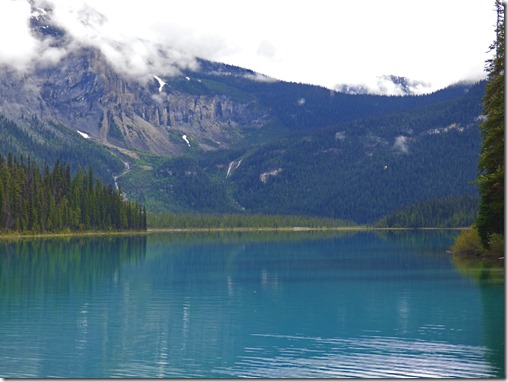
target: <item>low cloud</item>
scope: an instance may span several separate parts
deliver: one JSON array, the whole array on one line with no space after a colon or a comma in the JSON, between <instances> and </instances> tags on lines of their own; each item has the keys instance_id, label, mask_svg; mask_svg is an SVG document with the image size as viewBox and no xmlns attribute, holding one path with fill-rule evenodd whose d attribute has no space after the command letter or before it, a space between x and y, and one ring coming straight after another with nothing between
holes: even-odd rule
<instances>
[{"instance_id":1,"label":"low cloud","mask_svg":"<svg viewBox=\"0 0 508 382\"><path fill-rule=\"evenodd\" d=\"M8 65L18 69L25 69L28 64L37 57L41 51L39 44L40 44L30 32L28 25L31 11L30 4L26 1L2 1L0 4L0 63Z\"/></svg>"},{"instance_id":2,"label":"low cloud","mask_svg":"<svg viewBox=\"0 0 508 382\"><path fill-rule=\"evenodd\" d=\"M409 151L408 141L407 137L401 135L396 137L394 143L393 148L398 151L402 153L408 153Z\"/></svg>"},{"instance_id":3,"label":"low cloud","mask_svg":"<svg viewBox=\"0 0 508 382\"><path fill-rule=\"evenodd\" d=\"M0 64L22 71L27 71L35 66L54 64L70 53L84 47L98 48L119 73L145 81L150 79L147 75L156 74L166 76L177 75L182 68L197 68L197 63L193 54L169 47L164 41L169 37L163 34L163 38L150 40L123 33L126 30L111 22L105 15L81 1L45 0L33 0L31 5L27 0L0 1ZM30 24L36 19L37 28ZM140 31L141 37L144 31Z\"/></svg>"},{"instance_id":4,"label":"low cloud","mask_svg":"<svg viewBox=\"0 0 508 382\"><path fill-rule=\"evenodd\" d=\"M268 58L274 58L276 54L276 49L273 44L265 40L263 40L259 45L256 53L259 55L264 56Z\"/></svg>"},{"instance_id":5,"label":"low cloud","mask_svg":"<svg viewBox=\"0 0 508 382\"><path fill-rule=\"evenodd\" d=\"M404 77L392 75L384 75L380 76L376 76L373 80L368 83L350 84L341 84L335 86L335 91L352 94L368 94L391 95L396 95L400 96L407 95L424 94L429 93L435 90L430 83L422 81L414 80Z\"/></svg>"},{"instance_id":6,"label":"low cloud","mask_svg":"<svg viewBox=\"0 0 508 382\"><path fill-rule=\"evenodd\" d=\"M170 75L183 68L194 67L196 57L248 68L271 77L288 81L321 85L330 89L361 93L402 94L404 88L377 76L394 73L431 82L432 86L421 83L408 84L415 94L433 91L464 79L484 78L484 61L492 56L484 53L495 37L492 25L495 21L495 14L485 2L471 1L462 7L461 0L436 1L418 9L427 17L411 18L411 8L399 6L400 0L387 2L369 1L368 7L376 10L365 15L363 2L333 2L327 1L291 3L291 14L281 29L280 20L288 11L288 3L284 1L259 0L245 3L232 0L191 0L179 1L145 0L141 2L96 0L0 0L0 63L21 70L29 70L36 64L54 63L75 49L90 46L100 49L119 70L131 76ZM64 43L55 41L61 36L43 37L34 35L30 29L31 5L35 8L53 8L50 19L67 37ZM330 37L349 34L355 38L336 39L330 46ZM462 17L451 17L459 7ZM427 28L429 18L433 18L433 28ZM456 49L449 50L451 40ZM394 11L402 9L404 16ZM357 29L360 24L370 27ZM373 60L377 65L368 64Z\"/></svg>"},{"instance_id":7,"label":"low cloud","mask_svg":"<svg viewBox=\"0 0 508 382\"><path fill-rule=\"evenodd\" d=\"M258 73L254 72L253 74L245 74L244 77L245 78L253 81L269 83L275 82L278 80L277 79Z\"/></svg>"}]
</instances>

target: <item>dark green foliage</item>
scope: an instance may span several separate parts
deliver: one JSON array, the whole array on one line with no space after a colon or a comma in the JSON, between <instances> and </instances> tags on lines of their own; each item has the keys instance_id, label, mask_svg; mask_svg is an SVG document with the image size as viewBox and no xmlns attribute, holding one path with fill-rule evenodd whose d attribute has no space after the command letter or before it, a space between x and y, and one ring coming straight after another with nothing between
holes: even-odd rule
<instances>
[{"instance_id":1,"label":"dark green foliage","mask_svg":"<svg viewBox=\"0 0 508 382\"><path fill-rule=\"evenodd\" d=\"M85 172L78 170L75 176L71 176L70 165L57 161L51 169L46 163L42 172L30 157L26 161L22 155L19 159L9 153L7 160L0 155L0 231L32 232L30 233L93 230L141 230L146 229L146 219L145 212L139 204L124 200L121 192L110 185L104 185L100 179L95 179L94 172L91 168Z\"/></svg>"},{"instance_id":2,"label":"dark green foliage","mask_svg":"<svg viewBox=\"0 0 508 382\"><path fill-rule=\"evenodd\" d=\"M408 227L419 228L423 227L446 228L463 227L470 226L473 222L476 216L478 208L478 197L471 195L458 196L419 202L389 214L377 222L375 226L382 227Z\"/></svg>"},{"instance_id":3,"label":"dark green foliage","mask_svg":"<svg viewBox=\"0 0 508 382\"><path fill-rule=\"evenodd\" d=\"M29 293L33 296L49 293L53 296L63 293L73 293L77 290L89 290L90 286L101 280L110 280L115 273L119 272L126 263L143 261L146 253L146 235L131 235L119 237L110 235L89 237L45 238L25 240L3 240L0 250L0 298L21 294ZM51 284L41 283L47 279L58 279L59 283Z\"/></svg>"},{"instance_id":4,"label":"dark green foliage","mask_svg":"<svg viewBox=\"0 0 508 382\"><path fill-rule=\"evenodd\" d=\"M74 172L78 167L85 168L92 166L96 175L106 183L111 183L113 175L121 172L124 166L121 160L106 149L92 141L82 138L78 133L60 125L44 123L36 117L27 117L19 124L12 121L0 115L0 155L7 156L9 152L16 156L30 156L32 160L38 163L48 163L52 166L58 160L69 164Z\"/></svg>"},{"instance_id":5,"label":"dark green foliage","mask_svg":"<svg viewBox=\"0 0 508 382\"><path fill-rule=\"evenodd\" d=\"M354 223L336 219L300 216L249 214L181 214L159 213L157 214L150 214L148 218L150 228L253 228L274 228L295 227L318 228L345 227L354 225Z\"/></svg>"},{"instance_id":6,"label":"dark green foliage","mask_svg":"<svg viewBox=\"0 0 508 382\"><path fill-rule=\"evenodd\" d=\"M489 237L495 233L504 235L504 197L505 193L504 186L504 163L505 159L504 146L505 134L504 130L505 86L504 65L505 55L505 37L504 20L505 4L500 1L496 1L498 15L497 30L496 28L497 39L491 48L495 51L495 58L488 62L487 69L489 73L483 104L486 119L481 126L481 130L483 141L479 165L480 173L477 180L480 192L480 203L478 217L476 223L481 240L485 248L489 248Z\"/></svg>"},{"instance_id":7,"label":"dark green foliage","mask_svg":"<svg viewBox=\"0 0 508 382\"><path fill-rule=\"evenodd\" d=\"M210 176L206 174L196 159L189 157L177 157L175 158L148 158L152 161L149 166L134 165L127 177L121 178L122 187L127 190L129 196L143 202L151 212L164 211L170 211L183 213L197 211L201 213L220 212L230 212L240 209L235 207L229 197L224 176Z\"/></svg>"},{"instance_id":8,"label":"dark green foliage","mask_svg":"<svg viewBox=\"0 0 508 382\"><path fill-rule=\"evenodd\" d=\"M450 249L452 253L461 257L470 258L478 258L496 261L495 266L504 265L504 252L505 246L504 239L504 235L496 233L492 233L489 238L489 246L487 249L482 243L476 226L471 226L471 227L461 232ZM477 267L480 264L476 264Z\"/></svg>"},{"instance_id":9,"label":"dark green foliage","mask_svg":"<svg viewBox=\"0 0 508 382\"><path fill-rule=\"evenodd\" d=\"M483 85L477 84L459 101L450 101L434 106L432 111L427 107L410 112L358 121L283 139L263 146L244 155L242 163L231 178L235 186L234 197L247 211L261 213L300 214L326 216L364 223L372 222L393 211L416 202L467 193L473 195L477 192L470 183L475 179L480 146L477 117L481 112L481 97ZM265 182L260 181L260 174L275 172L273 176L268 176Z\"/></svg>"}]
</instances>

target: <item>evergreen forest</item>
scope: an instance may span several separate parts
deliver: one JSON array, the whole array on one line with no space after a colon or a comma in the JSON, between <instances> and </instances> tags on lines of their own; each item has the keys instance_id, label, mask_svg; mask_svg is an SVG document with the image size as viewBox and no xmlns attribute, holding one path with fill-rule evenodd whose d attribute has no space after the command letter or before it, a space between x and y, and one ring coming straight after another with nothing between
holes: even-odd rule
<instances>
[{"instance_id":1,"label":"evergreen forest","mask_svg":"<svg viewBox=\"0 0 508 382\"><path fill-rule=\"evenodd\" d=\"M292 227L299 228L311 228L315 229L324 228L349 227L354 226L355 223L338 219L319 217L288 215L248 214L191 214L152 213L148 215L148 224L150 228L205 229L233 229L237 228L244 229L271 228L275 229Z\"/></svg>"},{"instance_id":2,"label":"evergreen forest","mask_svg":"<svg viewBox=\"0 0 508 382\"><path fill-rule=\"evenodd\" d=\"M496 1L497 15L496 41L490 47L495 53L495 58L487 62L488 79L483 102L484 113L487 117L481 126L482 142L482 148L479 163L480 173L477 180L480 192L480 200L478 217L476 223L483 247L489 248L491 234L504 235L505 226L504 221L504 204L505 192L504 183L505 147L504 143L505 139L505 78L504 74L505 64L505 23L504 19L505 5L502 1Z\"/></svg>"},{"instance_id":3,"label":"evergreen forest","mask_svg":"<svg viewBox=\"0 0 508 382\"><path fill-rule=\"evenodd\" d=\"M139 203L126 201L121 191L103 183L100 178L96 178L91 167L86 171L79 169L72 177L70 165L57 160L51 169L47 163L42 170L31 158L18 157L8 154L7 158L0 155L0 231L29 233L81 231L99 230L104 231L133 230L146 230L146 211Z\"/></svg>"}]
</instances>

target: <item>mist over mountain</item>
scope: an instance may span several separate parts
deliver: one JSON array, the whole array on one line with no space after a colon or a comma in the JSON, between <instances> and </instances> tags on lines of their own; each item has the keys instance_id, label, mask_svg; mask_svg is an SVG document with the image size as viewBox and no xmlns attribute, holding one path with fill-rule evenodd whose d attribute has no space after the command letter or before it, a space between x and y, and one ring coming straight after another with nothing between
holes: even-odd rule
<instances>
[{"instance_id":1,"label":"mist over mountain","mask_svg":"<svg viewBox=\"0 0 508 382\"><path fill-rule=\"evenodd\" d=\"M0 70L0 152L28 155L42 163L65 159L75 168L91 165L104 180L119 185L128 197L144 203L151 211L273 213L329 216L363 222L371 222L408 204L437 198L477 193L470 183L475 177L480 145L479 125L484 83L455 85L427 95L417 95L427 84L391 75L380 78L379 87L396 96L371 95L365 89L343 86L334 91L322 87L279 81L247 69L180 54L176 49L138 39L134 45L103 36L108 20L90 7L76 15L78 33L60 20L49 3L32 0L29 24L38 57L28 56L20 67L4 65Z\"/></svg>"},{"instance_id":2,"label":"mist over mountain","mask_svg":"<svg viewBox=\"0 0 508 382\"><path fill-rule=\"evenodd\" d=\"M338 85L334 88L338 92L349 94L372 94L370 93L389 95L415 95L427 93L430 93L430 84L421 81L411 80L406 77L391 75L386 75L382 76L379 76L375 88L370 87L366 85L350 85L344 84Z\"/></svg>"}]
</instances>

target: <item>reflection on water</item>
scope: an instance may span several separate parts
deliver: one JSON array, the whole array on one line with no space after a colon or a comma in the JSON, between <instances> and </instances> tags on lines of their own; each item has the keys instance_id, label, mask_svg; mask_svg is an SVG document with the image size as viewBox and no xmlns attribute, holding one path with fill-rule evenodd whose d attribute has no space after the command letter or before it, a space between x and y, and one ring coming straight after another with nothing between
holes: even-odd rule
<instances>
[{"instance_id":1,"label":"reflection on water","mask_svg":"<svg viewBox=\"0 0 508 382\"><path fill-rule=\"evenodd\" d=\"M481 286L489 284L500 285L504 284L505 279L504 264L496 260L476 258L461 256L452 256L452 262L460 273L470 277L474 280Z\"/></svg>"},{"instance_id":2,"label":"reflection on water","mask_svg":"<svg viewBox=\"0 0 508 382\"><path fill-rule=\"evenodd\" d=\"M488 347L494 350L486 355L490 362L500 364L499 375L505 375L505 365L498 362L497 357L504 353L505 349L505 330L505 302L504 295L505 271L503 263L496 260L454 256L452 259L454 265L459 272L475 281L481 293L483 310L484 314L483 323L485 334L485 341Z\"/></svg>"},{"instance_id":3,"label":"reflection on water","mask_svg":"<svg viewBox=\"0 0 508 382\"><path fill-rule=\"evenodd\" d=\"M392 378L397 377L418 378L480 378L486 376L484 370L490 368L485 359L486 348L477 346L461 346L439 342L422 341L385 337L364 336L352 339L332 338L317 338L286 336L258 335L271 339L276 339L280 346L277 350L277 354L267 354L263 346L252 347L236 366L238 376L250 378L283 378L289 375L293 378L324 378L328 377L357 378Z\"/></svg>"},{"instance_id":4,"label":"reflection on water","mask_svg":"<svg viewBox=\"0 0 508 382\"><path fill-rule=\"evenodd\" d=\"M81 290L93 286L98 280L118 277L118 273L126 262L138 261L144 258L146 250L146 236L133 236L123 237L113 236L111 237L102 237L51 239L23 239L2 241L0 247L0 295L4 298L29 294L66 293L73 289Z\"/></svg>"},{"instance_id":5,"label":"reflection on water","mask_svg":"<svg viewBox=\"0 0 508 382\"><path fill-rule=\"evenodd\" d=\"M457 271L445 252L454 239L446 234L412 233L399 236L368 233L250 233L166 234L132 237L5 242L0 248L0 375L7 377L65 377L69 378L138 377L367 377L420 376L443 377L498 377L504 375L504 342L499 335L504 327L503 286L491 285L485 289Z\"/></svg>"}]
</instances>

